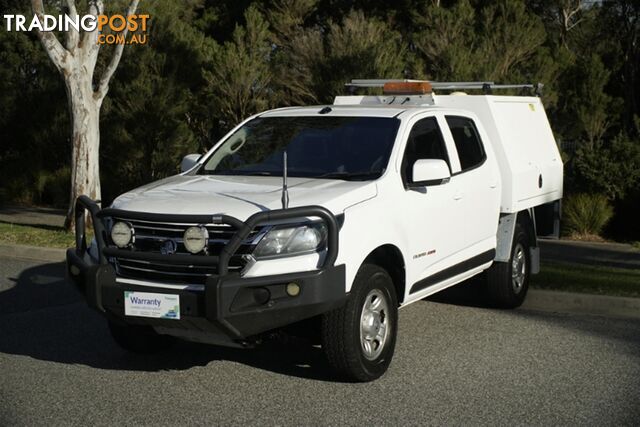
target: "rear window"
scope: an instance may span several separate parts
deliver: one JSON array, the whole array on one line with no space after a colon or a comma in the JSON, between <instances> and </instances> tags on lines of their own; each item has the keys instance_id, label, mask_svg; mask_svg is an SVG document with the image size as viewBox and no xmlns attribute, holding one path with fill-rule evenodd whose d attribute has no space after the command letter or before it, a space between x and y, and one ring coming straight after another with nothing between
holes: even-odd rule
<instances>
[{"instance_id":1,"label":"rear window","mask_svg":"<svg viewBox=\"0 0 640 427\"><path fill-rule=\"evenodd\" d=\"M451 116L447 116L446 119L455 143L461 166L463 172L478 166L484 162L485 158L485 151L473 120L465 117Z\"/></svg>"}]
</instances>

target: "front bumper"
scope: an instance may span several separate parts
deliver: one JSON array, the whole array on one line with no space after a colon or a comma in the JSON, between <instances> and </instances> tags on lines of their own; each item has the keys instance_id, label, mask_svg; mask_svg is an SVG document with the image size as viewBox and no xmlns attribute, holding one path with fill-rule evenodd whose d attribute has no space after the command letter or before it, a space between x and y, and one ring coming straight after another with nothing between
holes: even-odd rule
<instances>
[{"instance_id":1,"label":"front bumper","mask_svg":"<svg viewBox=\"0 0 640 427\"><path fill-rule=\"evenodd\" d=\"M110 253L104 242L104 233L100 219L101 213L114 211L107 209L100 211L93 202L85 198L76 204L76 248L67 249L67 272L70 279L85 297L89 306L99 311L112 321L135 325L148 325L163 331L179 330L216 335L234 343L245 343L256 335L306 319L339 307L345 302L345 265L334 265L337 249L337 227L333 215L327 217L329 232L328 250L324 265L318 270L260 277L242 278L239 273L228 271L228 261L236 249L232 246L243 240L242 232L248 233L261 219L250 218L247 222L238 224L238 239L234 237L217 261L227 264L218 265L218 274L209 276L201 290L188 287L181 289L128 283L117 277L115 270L107 261L106 253ZM179 295L180 305L180 320L126 316L124 308L124 291L149 292L163 294ZM99 254L97 263L87 254L84 233L84 208L89 209L93 219ZM324 210L296 208L285 212L286 216L316 215L326 217ZM296 283L300 289L299 295L291 296L285 291L289 283ZM164 255L168 261L185 262L174 255ZM271 217L281 217L283 211L271 211ZM155 258L159 254L148 254Z\"/></svg>"}]
</instances>

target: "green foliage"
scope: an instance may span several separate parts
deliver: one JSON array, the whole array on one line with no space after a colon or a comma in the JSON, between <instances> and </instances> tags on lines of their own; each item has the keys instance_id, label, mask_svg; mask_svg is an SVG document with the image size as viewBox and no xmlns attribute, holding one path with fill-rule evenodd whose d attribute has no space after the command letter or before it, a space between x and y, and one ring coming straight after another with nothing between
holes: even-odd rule
<instances>
[{"instance_id":1,"label":"green foliage","mask_svg":"<svg viewBox=\"0 0 640 427\"><path fill-rule=\"evenodd\" d=\"M322 56L316 57L316 61L313 67L315 77L314 86L314 91L321 102L331 103L336 94L344 93L344 83L349 81L353 78L394 78L401 76L404 68L406 51L403 45L400 34L390 29L385 23L374 18L367 18L361 11L352 11L339 23L330 22Z\"/></svg>"},{"instance_id":2,"label":"green foliage","mask_svg":"<svg viewBox=\"0 0 640 427\"><path fill-rule=\"evenodd\" d=\"M277 105L301 105L319 102L313 88L315 64L322 61L324 55L323 38L322 33L318 27L306 27L305 25L316 10L318 0L279 0L265 12L271 28L271 37L274 49L271 63L273 71L272 78L274 101Z\"/></svg>"},{"instance_id":3,"label":"green foliage","mask_svg":"<svg viewBox=\"0 0 640 427\"><path fill-rule=\"evenodd\" d=\"M531 59L540 54L540 50L547 37L541 19L527 11L523 2L514 0L494 2L482 7L475 6L468 0L463 0L448 8L439 6L435 3L428 3L422 11L415 13L414 18L420 29L414 36L415 45L424 58L427 76L446 81L491 80L500 81L516 77L532 78L536 77L537 70L531 68Z\"/></svg>"},{"instance_id":4,"label":"green foliage","mask_svg":"<svg viewBox=\"0 0 640 427\"><path fill-rule=\"evenodd\" d=\"M577 150L571 163L570 176L573 181L574 189L605 194L609 199L624 198L628 191L640 186L640 141L633 141L621 133L606 144L604 142L586 143Z\"/></svg>"},{"instance_id":5,"label":"green foliage","mask_svg":"<svg viewBox=\"0 0 640 427\"><path fill-rule=\"evenodd\" d=\"M225 128L231 128L247 117L265 109L270 106L269 93L269 86L272 78L270 67L271 45L269 41L269 35L268 24L260 12L255 7L251 7L245 13L246 27L237 26L233 33L232 39L215 52L210 66L205 68L204 75L207 83L205 89L211 101L210 106L216 113Z\"/></svg>"},{"instance_id":6,"label":"green foliage","mask_svg":"<svg viewBox=\"0 0 640 427\"><path fill-rule=\"evenodd\" d=\"M0 32L0 187L8 200L30 204L38 201L39 193L37 186L40 173L52 173L68 161L71 146L67 143L69 127L66 102L49 102L49 100L64 99L65 93L62 83L55 69L37 40L33 37L15 32L7 32L3 28Z\"/></svg>"},{"instance_id":7,"label":"green foliage","mask_svg":"<svg viewBox=\"0 0 640 427\"><path fill-rule=\"evenodd\" d=\"M37 175L35 178L36 189L35 200L38 205L45 205L66 208L69 195L68 187L71 181L70 167L66 166L53 172L49 172L43 169L36 171Z\"/></svg>"},{"instance_id":8,"label":"green foliage","mask_svg":"<svg viewBox=\"0 0 640 427\"><path fill-rule=\"evenodd\" d=\"M613 209L604 195L580 193L567 197L563 205L563 214L564 226L567 234L577 237L599 236L604 228L613 216Z\"/></svg>"}]
</instances>

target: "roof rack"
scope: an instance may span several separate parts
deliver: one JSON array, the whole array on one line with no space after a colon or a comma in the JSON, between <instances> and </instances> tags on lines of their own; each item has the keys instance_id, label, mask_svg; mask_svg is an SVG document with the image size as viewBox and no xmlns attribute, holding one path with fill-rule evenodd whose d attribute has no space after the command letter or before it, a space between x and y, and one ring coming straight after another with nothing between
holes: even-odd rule
<instances>
[{"instance_id":1,"label":"roof rack","mask_svg":"<svg viewBox=\"0 0 640 427\"><path fill-rule=\"evenodd\" d=\"M393 79L354 79L349 83L344 84L353 90L359 88L383 88L386 83L419 83L423 82L428 83L436 90L483 90L485 94L491 94L494 89L500 90L513 89L530 89L534 90L536 95L540 96L543 85L542 83L530 84L496 84L490 81L464 82L438 82L423 80Z\"/></svg>"}]
</instances>

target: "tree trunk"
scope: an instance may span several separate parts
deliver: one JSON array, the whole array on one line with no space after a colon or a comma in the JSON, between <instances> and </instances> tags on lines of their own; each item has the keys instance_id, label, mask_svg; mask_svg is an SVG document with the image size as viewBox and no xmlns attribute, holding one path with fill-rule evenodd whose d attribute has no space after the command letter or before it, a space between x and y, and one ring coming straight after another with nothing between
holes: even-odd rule
<instances>
[{"instance_id":1,"label":"tree trunk","mask_svg":"<svg viewBox=\"0 0 640 427\"><path fill-rule=\"evenodd\" d=\"M71 181L70 203L65 224L66 228L72 228L75 222L74 211L75 202L78 196L85 195L94 200L100 200L101 194L99 171L99 147L100 141L99 118L101 102L95 98L92 86L92 77L85 72L79 66L80 70L74 71L74 76L65 76L66 88L70 106L72 129L72 148Z\"/></svg>"},{"instance_id":2,"label":"tree trunk","mask_svg":"<svg viewBox=\"0 0 640 427\"><path fill-rule=\"evenodd\" d=\"M94 73L100 48L98 41L99 33L97 27L92 32L81 32L71 29L67 31L65 45L61 44L54 32L37 30L36 33L52 62L64 78L72 124L72 156L70 204L64 226L72 229L75 224L74 208L77 196L86 195L94 200L100 200L101 194L99 171L99 115L102 102L108 91L109 83L119 64L125 44L121 43L114 47L113 55L103 72L102 77L94 80ZM87 4L90 14L97 18L104 13L104 0L88 0ZM64 6L65 14L73 17L78 16L75 0L64 0L59 7ZM45 14L43 0L31 0L33 12L42 22ZM126 15L127 22L134 16L140 0L131 0ZM125 39L128 33L128 26L119 33Z\"/></svg>"}]
</instances>

